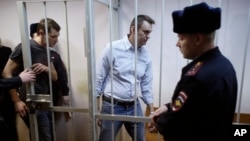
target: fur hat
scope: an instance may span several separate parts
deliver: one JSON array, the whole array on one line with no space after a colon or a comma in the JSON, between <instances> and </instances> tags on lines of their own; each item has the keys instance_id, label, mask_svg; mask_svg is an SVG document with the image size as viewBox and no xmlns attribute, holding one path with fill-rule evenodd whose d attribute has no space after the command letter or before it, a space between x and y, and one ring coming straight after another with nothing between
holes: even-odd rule
<instances>
[{"instance_id":1,"label":"fur hat","mask_svg":"<svg viewBox=\"0 0 250 141\"><path fill-rule=\"evenodd\" d=\"M37 27L38 23L32 23L30 26L30 37L33 38L33 34L37 32Z\"/></svg>"},{"instance_id":2,"label":"fur hat","mask_svg":"<svg viewBox=\"0 0 250 141\"><path fill-rule=\"evenodd\" d=\"M214 8L209 6L204 2L198 4L190 6L184 8L184 10L180 10L172 12L173 24L173 31L176 33L205 33L213 31L220 28L221 22L221 9L219 8Z\"/></svg>"}]
</instances>

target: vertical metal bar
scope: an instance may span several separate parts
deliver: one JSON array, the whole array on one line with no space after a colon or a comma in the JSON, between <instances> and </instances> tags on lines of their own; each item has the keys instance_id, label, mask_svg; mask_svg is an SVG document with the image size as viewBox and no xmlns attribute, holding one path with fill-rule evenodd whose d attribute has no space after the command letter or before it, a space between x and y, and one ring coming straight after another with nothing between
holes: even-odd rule
<instances>
[{"instance_id":1,"label":"vertical metal bar","mask_svg":"<svg viewBox=\"0 0 250 141\"><path fill-rule=\"evenodd\" d=\"M224 3L226 2L226 6L225 7L227 8L227 12L224 8L224 11L226 11L224 15L225 15L224 18L225 16L224 20L227 21L228 21L228 16L229 18L228 14L229 12L228 11L230 3L230 1L226 1ZM228 31L229 30L225 30L224 32L224 36L225 35L223 40L226 40L228 33L227 35ZM221 49L222 50L226 48L226 43L228 42L223 42L223 45L220 47ZM228 24L224 25L224 28L227 29L228 28Z\"/></svg>"},{"instance_id":2,"label":"vertical metal bar","mask_svg":"<svg viewBox=\"0 0 250 141\"><path fill-rule=\"evenodd\" d=\"M162 88L161 90L162 86L161 88L162 84L162 63L163 49L164 41L163 34L164 36L163 32L164 30L164 26L165 12L164 14L165 10L165 0L162 0L161 19L161 41L160 56L160 68L159 83L159 108L161 105L161 98L162 94L161 96L162 92L161 94Z\"/></svg>"},{"instance_id":3,"label":"vertical metal bar","mask_svg":"<svg viewBox=\"0 0 250 141\"><path fill-rule=\"evenodd\" d=\"M52 101L53 101L53 97L52 94L53 96L52 89L52 83L51 79L52 81L51 72L50 57L50 52L49 41L48 36L49 32L48 30L47 15L47 6L45 0L43 3L44 7L45 21L45 26L46 42L47 58L48 67L49 69L49 74L48 72L49 76L49 81L50 93L50 97L51 101ZM53 106L53 102L50 103L50 106Z\"/></svg>"},{"instance_id":4,"label":"vertical metal bar","mask_svg":"<svg viewBox=\"0 0 250 141\"><path fill-rule=\"evenodd\" d=\"M111 80L111 112L112 116L114 114L113 93L113 62L112 64L113 60L112 62L113 58L113 48L112 43L113 37L112 39L113 31L113 11L112 0L109 0L109 21L110 25L109 23L110 35L109 33L110 37L110 66L111 70L110 68ZM111 128L112 126L111 137L112 135L111 141L112 141L116 140L114 138L114 122L116 121L112 121L112 123Z\"/></svg>"},{"instance_id":5,"label":"vertical metal bar","mask_svg":"<svg viewBox=\"0 0 250 141\"><path fill-rule=\"evenodd\" d=\"M119 18L118 20L119 16L119 15L118 11L117 13L119 5L119 0L113 0L113 9L112 7L113 11L113 21L112 19L113 23L113 30L114 28L113 33L113 37L114 41L116 39L118 39L119 32L118 28L119 22Z\"/></svg>"},{"instance_id":6,"label":"vertical metal bar","mask_svg":"<svg viewBox=\"0 0 250 141\"><path fill-rule=\"evenodd\" d=\"M217 30L216 32L215 45L218 45L219 31ZM218 7L221 7L221 0L218 0Z\"/></svg>"},{"instance_id":7,"label":"vertical metal bar","mask_svg":"<svg viewBox=\"0 0 250 141\"><path fill-rule=\"evenodd\" d=\"M64 1L64 7L65 23L66 27L65 25L66 35L66 40L67 56L67 65L68 63L67 72L68 83L69 91L69 96L71 100L70 99L69 107L72 107L72 101L73 97L72 99L71 86L71 76L70 65L71 67L70 62L70 57L69 42L68 21L68 16L67 1ZM69 137L70 135L70 140L75 140L75 136L73 135L74 131L74 127L73 129L71 125L70 127L70 132ZM71 124L74 125L74 120L71 120ZM67 113L71 115L72 113L73 112L69 112Z\"/></svg>"},{"instance_id":8,"label":"vertical metal bar","mask_svg":"<svg viewBox=\"0 0 250 141\"><path fill-rule=\"evenodd\" d=\"M24 64L24 68L28 68L30 69L32 62L31 58L30 43L28 38L29 36L28 31L27 12L26 3L25 3L21 1L17 1L17 7L19 15L19 19L21 34L22 48L23 60ZM30 118L30 133L31 141L36 141L38 140L38 136L37 121L35 112L31 111L30 112L29 116ZM34 87L34 83L31 83L30 85L26 87L27 93L28 94L35 95Z\"/></svg>"},{"instance_id":9,"label":"vertical metal bar","mask_svg":"<svg viewBox=\"0 0 250 141\"><path fill-rule=\"evenodd\" d=\"M47 4L45 0L43 3L44 7L45 23L45 27L46 43L47 57L47 61L49 70L48 75L49 73L49 82L50 94L50 98L51 102L50 103L50 107L53 107L53 98L52 83L51 68L50 53L49 38L48 40L49 36L48 38L49 35L47 18L47 7L46 3ZM55 123L54 120L55 119L54 116L54 112L50 111L52 112L51 116L52 114L52 132L54 141L56 141Z\"/></svg>"},{"instance_id":10,"label":"vertical metal bar","mask_svg":"<svg viewBox=\"0 0 250 141\"><path fill-rule=\"evenodd\" d=\"M112 38L112 34L113 30L112 26L113 26L112 22L113 18L112 13L112 0L109 0L109 23L110 35L109 33L110 37L110 59L111 57L110 62L110 66L111 70L110 68L111 78L111 104L112 102L111 107L111 113L114 114L113 103L113 65L112 61L113 57L113 53Z\"/></svg>"},{"instance_id":11,"label":"vertical metal bar","mask_svg":"<svg viewBox=\"0 0 250 141\"><path fill-rule=\"evenodd\" d=\"M245 72L246 63L247 55L248 50L249 40L248 40L250 36L250 5L249 7L248 15L247 28L247 33L245 47L243 62L242 72L241 75L242 73L241 78L241 83L240 88L239 95L238 99L239 98L238 104L237 117L236 122L239 123L240 121L240 115L241 107L242 93L244 84Z\"/></svg>"},{"instance_id":12,"label":"vertical metal bar","mask_svg":"<svg viewBox=\"0 0 250 141\"><path fill-rule=\"evenodd\" d=\"M83 36L84 40L83 38L84 42L84 47L85 57L88 57L88 53L87 44L87 33L86 28L87 27L83 28ZM68 57L69 57L69 56L68 55Z\"/></svg>"},{"instance_id":13,"label":"vertical metal bar","mask_svg":"<svg viewBox=\"0 0 250 141\"><path fill-rule=\"evenodd\" d=\"M193 5L193 0L190 0L190 6Z\"/></svg>"},{"instance_id":14,"label":"vertical metal bar","mask_svg":"<svg viewBox=\"0 0 250 141\"><path fill-rule=\"evenodd\" d=\"M193 5L193 0L190 0L189 6L190 4L190 6ZM191 62L190 61L189 59L185 59L187 60L187 64Z\"/></svg>"},{"instance_id":15,"label":"vertical metal bar","mask_svg":"<svg viewBox=\"0 0 250 141\"><path fill-rule=\"evenodd\" d=\"M161 15L161 40L160 55L160 67L159 82L159 103L158 107L162 106L161 105L162 93L162 60L163 52L164 38L163 33L165 25L164 23L165 15L165 0L162 0ZM160 141L160 137L161 139L159 132L157 136L158 141Z\"/></svg>"},{"instance_id":16,"label":"vertical metal bar","mask_svg":"<svg viewBox=\"0 0 250 141\"><path fill-rule=\"evenodd\" d=\"M90 132L90 140L95 141L96 141L95 128L96 123L95 118L96 108L96 104L95 85L96 87L95 80L95 74L96 70L95 65L95 54L94 33L94 29L93 25L94 25L93 13L93 9L92 9L94 5L93 2L93 0L85 0L85 9L86 23L87 41L88 53L87 63L88 61L88 73L89 95L89 111L90 119L89 117L90 122L89 127L90 125L90 129L92 129Z\"/></svg>"},{"instance_id":17,"label":"vertical metal bar","mask_svg":"<svg viewBox=\"0 0 250 141\"><path fill-rule=\"evenodd\" d=\"M66 41L67 55L67 60L68 68L67 72L68 72L67 76L69 84L71 84L71 79L69 78L71 78L70 74L71 76L70 69L70 54L69 45L69 41L68 26L68 17L67 12L68 14L67 5L67 1L64 1L64 10L65 14L64 12L65 18L65 26L66 24L65 28L66 34L65 32L66 36ZM70 107L72 103L71 102L73 101L70 101ZM70 90L71 89L71 85L69 85ZM71 97L72 99L72 95L70 95Z\"/></svg>"},{"instance_id":18,"label":"vertical metal bar","mask_svg":"<svg viewBox=\"0 0 250 141\"><path fill-rule=\"evenodd\" d=\"M32 61L31 60L31 55L30 46L29 37L27 17L27 12L26 3L25 3L21 1L17 1L17 5L19 17L19 21L21 33L22 50L23 58L24 68L29 68L27 69L31 70ZM34 87L34 83L30 83L27 88L27 93L33 95L35 95Z\"/></svg>"},{"instance_id":19,"label":"vertical metal bar","mask_svg":"<svg viewBox=\"0 0 250 141\"><path fill-rule=\"evenodd\" d=\"M137 100L138 96L137 91L137 53L138 49L137 51L138 47L138 15L137 17L138 13L138 0L135 0L135 47L134 45L135 51L135 57L134 62L135 68L135 72L134 77L135 75L134 86L135 84L134 93L134 102L135 100L134 105L135 109L134 110L134 116L137 116ZM134 126L134 140L137 141L137 126L135 121Z\"/></svg>"}]
</instances>

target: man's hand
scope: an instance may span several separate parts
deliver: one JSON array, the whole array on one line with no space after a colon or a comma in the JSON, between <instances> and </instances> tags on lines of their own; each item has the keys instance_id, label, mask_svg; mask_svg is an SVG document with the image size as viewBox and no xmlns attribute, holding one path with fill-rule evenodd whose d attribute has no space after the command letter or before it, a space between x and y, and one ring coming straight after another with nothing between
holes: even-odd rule
<instances>
[{"instance_id":1,"label":"man's hand","mask_svg":"<svg viewBox=\"0 0 250 141\"><path fill-rule=\"evenodd\" d=\"M148 116L152 115L154 112L154 108L153 103L149 103L151 104L147 104L147 110L150 111L149 115L146 116ZM154 124L152 122L148 122L147 125L149 131L152 132L156 132L158 131L154 129Z\"/></svg>"},{"instance_id":2,"label":"man's hand","mask_svg":"<svg viewBox=\"0 0 250 141\"><path fill-rule=\"evenodd\" d=\"M98 97L97 100L97 112L100 113L101 113L102 102L102 98ZM98 126L101 127L102 121L103 120L97 119L96 121Z\"/></svg>"},{"instance_id":3,"label":"man's hand","mask_svg":"<svg viewBox=\"0 0 250 141\"><path fill-rule=\"evenodd\" d=\"M70 98L67 94L66 96L62 96L63 104L64 105L69 106L70 102Z\"/></svg>"},{"instance_id":4,"label":"man's hand","mask_svg":"<svg viewBox=\"0 0 250 141\"><path fill-rule=\"evenodd\" d=\"M36 76L34 72L32 71L27 70L29 69L25 69L24 71L19 74L19 76L21 79L23 83L34 82L36 80Z\"/></svg>"},{"instance_id":5,"label":"man's hand","mask_svg":"<svg viewBox=\"0 0 250 141\"><path fill-rule=\"evenodd\" d=\"M31 68L32 68L33 71L37 74L39 74L43 72L49 72L49 68L46 66L40 63L37 63L33 64Z\"/></svg>"},{"instance_id":6,"label":"man's hand","mask_svg":"<svg viewBox=\"0 0 250 141\"><path fill-rule=\"evenodd\" d=\"M154 126L150 126L152 127L148 129L152 132L155 132L157 126L156 121L157 117L159 117L162 113L167 112L168 109L166 105L164 105L159 108L154 112L150 114L151 122L153 125Z\"/></svg>"},{"instance_id":7,"label":"man's hand","mask_svg":"<svg viewBox=\"0 0 250 141\"><path fill-rule=\"evenodd\" d=\"M70 98L67 94L66 96L62 96L63 107L64 106L68 106L66 107L70 106ZM72 117L72 113L70 112L66 112L64 113L66 121L69 121Z\"/></svg>"},{"instance_id":8,"label":"man's hand","mask_svg":"<svg viewBox=\"0 0 250 141\"><path fill-rule=\"evenodd\" d=\"M157 129L155 127L153 122L152 121L147 123L148 130L152 133L156 133L157 131ZM155 112L150 112L149 117L154 113Z\"/></svg>"},{"instance_id":9,"label":"man's hand","mask_svg":"<svg viewBox=\"0 0 250 141\"><path fill-rule=\"evenodd\" d=\"M102 121L103 120L97 119L97 124L100 128L101 127Z\"/></svg>"},{"instance_id":10,"label":"man's hand","mask_svg":"<svg viewBox=\"0 0 250 141\"><path fill-rule=\"evenodd\" d=\"M18 101L14 103L16 112L18 114L22 117L24 117L28 111L28 108L24 102L20 100L21 101Z\"/></svg>"},{"instance_id":11,"label":"man's hand","mask_svg":"<svg viewBox=\"0 0 250 141\"><path fill-rule=\"evenodd\" d=\"M147 124L148 130L152 133L156 133L157 131L157 130L152 122L148 122Z\"/></svg>"},{"instance_id":12,"label":"man's hand","mask_svg":"<svg viewBox=\"0 0 250 141\"><path fill-rule=\"evenodd\" d=\"M102 121L101 119L97 119L96 121L98 126L101 127ZM100 115L101 112L100 111L102 110L98 109L97 110L99 111L97 111Z\"/></svg>"},{"instance_id":13,"label":"man's hand","mask_svg":"<svg viewBox=\"0 0 250 141\"><path fill-rule=\"evenodd\" d=\"M49 73L49 67L45 65L44 65L41 63L36 63L31 66L31 67L33 71L37 74L39 74L43 72ZM51 78L54 82L55 81L58 79L57 73L54 67L53 63L51 63Z\"/></svg>"}]
</instances>

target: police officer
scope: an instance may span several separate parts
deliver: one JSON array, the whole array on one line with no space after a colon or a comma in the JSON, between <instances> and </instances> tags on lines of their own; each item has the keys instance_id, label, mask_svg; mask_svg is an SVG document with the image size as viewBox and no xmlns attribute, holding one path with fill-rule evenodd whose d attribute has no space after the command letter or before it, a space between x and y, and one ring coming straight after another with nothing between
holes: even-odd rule
<instances>
[{"instance_id":1,"label":"police officer","mask_svg":"<svg viewBox=\"0 0 250 141\"><path fill-rule=\"evenodd\" d=\"M214 43L215 31L220 28L221 18L221 9L208 6L206 3L203 2L198 4L187 7L179 11L175 11L172 13L173 23L173 30L178 36L178 40L176 45L180 50L184 58L193 60L182 69L181 78L177 84L171 102L162 106L151 115L152 120L158 130L163 136L165 140L170 141L190 140L195 141L227 141L230 134L235 110L237 94L237 82L235 70L229 60L224 56L222 54L219 49Z\"/></svg>"}]
</instances>

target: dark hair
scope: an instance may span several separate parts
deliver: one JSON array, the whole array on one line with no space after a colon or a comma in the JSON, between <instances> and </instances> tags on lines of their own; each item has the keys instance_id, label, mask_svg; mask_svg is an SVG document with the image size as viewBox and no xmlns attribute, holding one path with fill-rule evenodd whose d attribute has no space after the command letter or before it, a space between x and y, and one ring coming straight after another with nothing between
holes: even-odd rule
<instances>
[{"instance_id":1,"label":"dark hair","mask_svg":"<svg viewBox=\"0 0 250 141\"><path fill-rule=\"evenodd\" d=\"M140 28L143 23L143 21L146 21L150 23L151 24L155 24L155 22L152 18L147 15L138 15L137 18L137 28L140 29ZM135 18L134 18L131 23L130 26L130 30L132 26L135 26Z\"/></svg>"},{"instance_id":2,"label":"dark hair","mask_svg":"<svg viewBox=\"0 0 250 141\"><path fill-rule=\"evenodd\" d=\"M47 18L47 26L49 34L51 31L51 29L55 29L56 31L60 31L61 28L58 23L54 20L50 18ZM37 26L37 30L43 30L45 34L45 19L43 19L41 20L40 21Z\"/></svg>"},{"instance_id":3,"label":"dark hair","mask_svg":"<svg viewBox=\"0 0 250 141\"><path fill-rule=\"evenodd\" d=\"M32 23L30 26L30 37L33 38L33 34L37 32L37 27L38 23Z\"/></svg>"}]
</instances>

